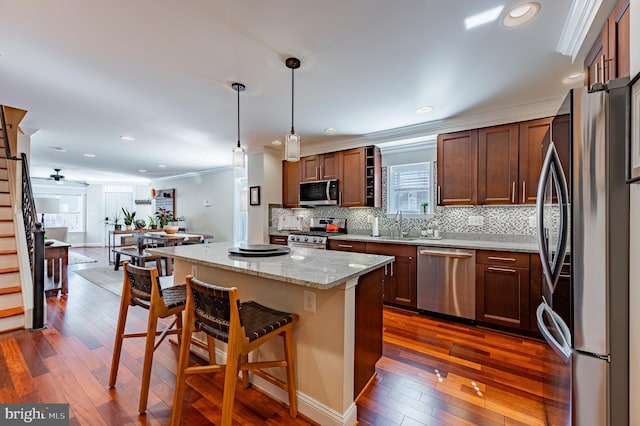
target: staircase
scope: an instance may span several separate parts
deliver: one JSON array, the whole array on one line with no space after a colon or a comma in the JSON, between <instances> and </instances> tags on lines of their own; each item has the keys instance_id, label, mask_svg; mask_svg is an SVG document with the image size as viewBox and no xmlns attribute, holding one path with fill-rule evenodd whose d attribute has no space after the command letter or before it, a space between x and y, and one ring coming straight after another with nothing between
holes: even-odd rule
<instances>
[{"instance_id":1,"label":"staircase","mask_svg":"<svg viewBox=\"0 0 640 426\"><path fill-rule=\"evenodd\" d=\"M19 269L13 212L8 176L7 163L4 153L4 140L2 137L2 146L0 150L0 332L25 327L22 291Z\"/></svg>"},{"instance_id":2,"label":"staircase","mask_svg":"<svg viewBox=\"0 0 640 426\"><path fill-rule=\"evenodd\" d=\"M7 132L0 132L0 332L22 328L25 328L25 315L24 302L16 233L16 225L14 221L14 213L13 200L10 175L12 172L15 180L15 164L9 164L14 160L7 160L5 146L8 137L17 140L18 124L26 112L7 107L2 108L6 118ZM8 144L15 151L16 142Z\"/></svg>"}]
</instances>

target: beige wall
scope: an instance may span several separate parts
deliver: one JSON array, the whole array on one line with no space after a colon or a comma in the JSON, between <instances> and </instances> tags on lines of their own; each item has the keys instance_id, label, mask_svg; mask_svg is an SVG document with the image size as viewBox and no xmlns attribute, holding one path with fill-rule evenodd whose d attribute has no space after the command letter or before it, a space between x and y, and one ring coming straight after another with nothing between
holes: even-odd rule
<instances>
[{"instance_id":1,"label":"beige wall","mask_svg":"<svg viewBox=\"0 0 640 426\"><path fill-rule=\"evenodd\" d=\"M631 220L630 233L631 237L630 254L630 374L630 425L640 425L640 385L640 341L640 309L638 309L640 302L640 257L640 184L632 184L631 189L631 201L630 216ZM640 70L640 25L640 0L631 0L630 4L631 40L631 77L635 76Z\"/></svg>"}]
</instances>

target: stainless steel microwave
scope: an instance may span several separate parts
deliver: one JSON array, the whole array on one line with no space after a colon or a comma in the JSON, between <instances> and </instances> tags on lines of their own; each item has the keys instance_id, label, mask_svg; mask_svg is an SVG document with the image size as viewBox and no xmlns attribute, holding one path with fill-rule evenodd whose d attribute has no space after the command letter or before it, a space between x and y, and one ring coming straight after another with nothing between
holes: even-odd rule
<instances>
[{"instance_id":1,"label":"stainless steel microwave","mask_svg":"<svg viewBox=\"0 0 640 426\"><path fill-rule=\"evenodd\" d=\"M306 206L323 205L337 205L339 201L338 180L335 179L331 180L326 180L302 182L300 184L300 205Z\"/></svg>"}]
</instances>

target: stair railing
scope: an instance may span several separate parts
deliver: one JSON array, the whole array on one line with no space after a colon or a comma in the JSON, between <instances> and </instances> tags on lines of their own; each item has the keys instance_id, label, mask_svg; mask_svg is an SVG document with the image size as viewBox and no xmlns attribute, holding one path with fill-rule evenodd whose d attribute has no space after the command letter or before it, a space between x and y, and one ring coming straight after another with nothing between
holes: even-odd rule
<instances>
[{"instance_id":1,"label":"stair railing","mask_svg":"<svg viewBox=\"0 0 640 426\"><path fill-rule=\"evenodd\" d=\"M44 232L42 225L38 222L32 188L27 157L23 152L19 158L12 155L4 112L4 106L0 105L0 122L7 160L22 160L22 181L21 185L22 199L21 201L25 233L34 288L33 297L34 297L33 320L33 329L43 328L44 324L44 263L45 255Z\"/></svg>"}]
</instances>

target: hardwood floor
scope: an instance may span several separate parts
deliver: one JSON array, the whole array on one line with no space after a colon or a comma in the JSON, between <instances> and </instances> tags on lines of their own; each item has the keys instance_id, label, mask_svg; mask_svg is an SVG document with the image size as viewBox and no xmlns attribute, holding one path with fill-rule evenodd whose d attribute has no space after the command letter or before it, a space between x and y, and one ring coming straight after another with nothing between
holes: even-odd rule
<instances>
[{"instance_id":1,"label":"hardwood floor","mask_svg":"<svg viewBox=\"0 0 640 426\"><path fill-rule=\"evenodd\" d=\"M545 424L542 407L541 363L551 356L545 343L392 309L384 309L384 357L378 362L376 379L358 400L359 425L502 425ZM138 416L137 409L143 354L144 339L127 339L124 344L117 385L111 390L107 386L119 301L119 297L82 279L72 270L96 267L95 263L69 266L69 296L48 298L48 328L32 332L23 330L0 334L0 373L0 400L4 403L70 403L71 424L169 424L171 411L178 351L175 345L164 342L155 352L147 415ZM183 425L219 424L221 418L222 382L220 375L188 377L183 412ZM237 389L233 424L281 424L306 425L314 423L300 416L296 419L289 418L287 407L255 389ZM130 313L128 327L143 330L146 325L146 312L134 308ZM106 264L107 250L102 248L73 248L79 253L99 259L101 264Z\"/></svg>"}]
</instances>

